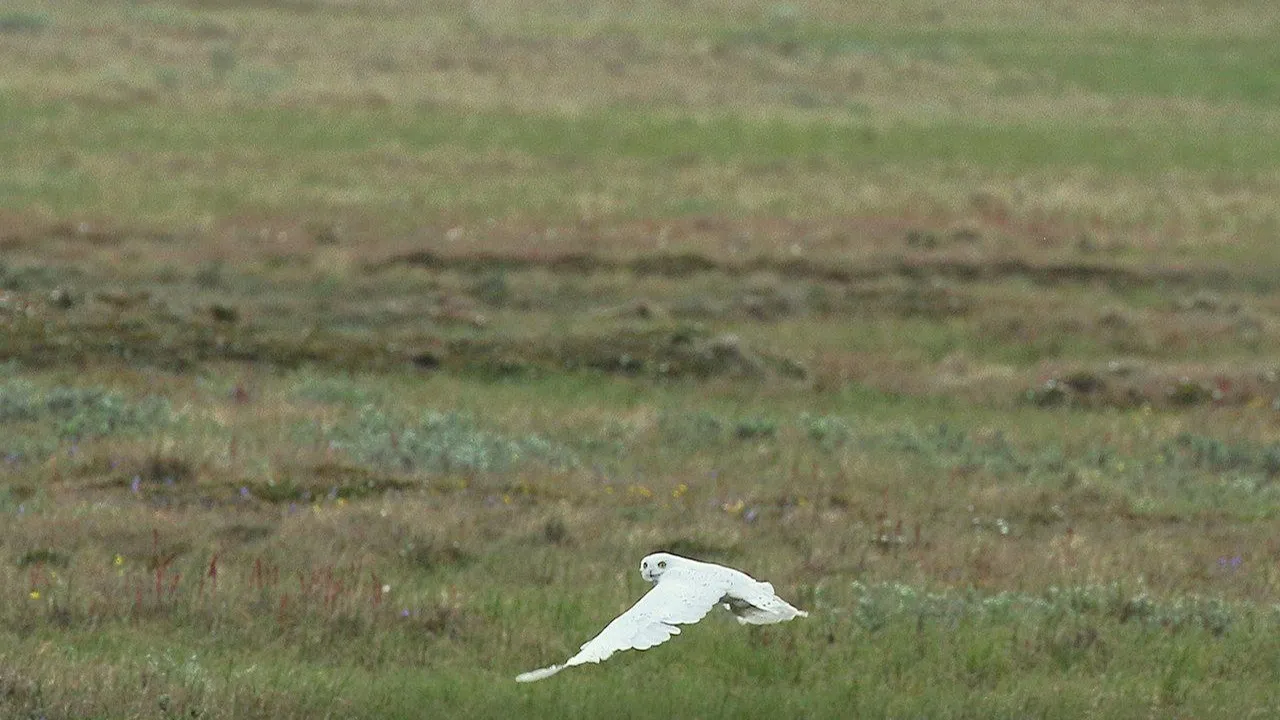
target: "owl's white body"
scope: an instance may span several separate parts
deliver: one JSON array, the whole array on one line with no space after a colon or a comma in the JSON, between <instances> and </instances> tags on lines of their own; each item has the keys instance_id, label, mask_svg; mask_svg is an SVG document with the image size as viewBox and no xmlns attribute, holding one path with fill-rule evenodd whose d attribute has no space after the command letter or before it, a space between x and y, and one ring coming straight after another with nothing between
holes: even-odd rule
<instances>
[{"instance_id":1,"label":"owl's white body","mask_svg":"<svg viewBox=\"0 0 1280 720\"><path fill-rule=\"evenodd\" d=\"M734 614L740 623L762 625L786 621L808 615L778 597L770 583L757 581L743 572L727 567L693 560L666 553L656 553L643 558L641 565L641 576L656 585L627 611L615 619L595 637L582 645L580 651L564 663L521 674L516 679L523 683L550 677L565 668L591 662L599 663L621 650L651 648L680 633L679 625L697 623L719 604Z\"/></svg>"}]
</instances>

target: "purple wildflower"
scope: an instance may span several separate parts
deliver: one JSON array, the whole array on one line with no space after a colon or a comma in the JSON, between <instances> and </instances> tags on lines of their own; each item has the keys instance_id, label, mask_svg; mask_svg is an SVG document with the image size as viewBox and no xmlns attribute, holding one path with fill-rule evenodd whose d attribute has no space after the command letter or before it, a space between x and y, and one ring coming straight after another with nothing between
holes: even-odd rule
<instances>
[{"instance_id":1,"label":"purple wildflower","mask_svg":"<svg viewBox=\"0 0 1280 720\"><path fill-rule=\"evenodd\" d=\"M410 616L410 611L406 608L407 609L402 609L400 614L402 618L406 618Z\"/></svg>"},{"instance_id":2,"label":"purple wildflower","mask_svg":"<svg viewBox=\"0 0 1280 720\"><path fill-rule=\"evenodd\" d=\"M250 490L246 486L242 486L239 492L240 498L248 498L250 494Z\"/></svg>"},{"instance_id":3,"label":"purple wildflower","mask_svg":"<svg viewBox=\"0 0 1280 720\"><path fill-rule=\"evenodd\" d=\"M747 510L743 517L746 522L751 523L755 521L758 515L757 509L753 507Z\"/></svg>"},{"instance_id":4,"label":"purple wildflower","mask_svg":"<svg viewBox=\"0 0 1280 720\"><path fill-rule=\"evenodd\" d=\"M140 491L140 486L141 480L139 475L135 475L132 480L130 486L132 492L136 494Z\"/></svg>"}]
</instances>

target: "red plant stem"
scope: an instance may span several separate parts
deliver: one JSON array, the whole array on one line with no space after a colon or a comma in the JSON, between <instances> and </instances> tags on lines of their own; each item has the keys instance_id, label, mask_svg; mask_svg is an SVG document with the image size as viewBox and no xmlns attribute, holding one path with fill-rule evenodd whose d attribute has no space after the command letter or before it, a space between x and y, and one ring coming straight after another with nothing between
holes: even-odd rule
<instances>
[{"instance_id":1,"label":"red plant stem","mask_svg":"<svg viewBox=\"0 0 1280 720\"><path fill-rule=\"evenodd\" d=\"M213 553L207 573L207 577L211 578L212 590L215 594L217 590L218 566L218 553Z\"/></svg>"}]
</instances>

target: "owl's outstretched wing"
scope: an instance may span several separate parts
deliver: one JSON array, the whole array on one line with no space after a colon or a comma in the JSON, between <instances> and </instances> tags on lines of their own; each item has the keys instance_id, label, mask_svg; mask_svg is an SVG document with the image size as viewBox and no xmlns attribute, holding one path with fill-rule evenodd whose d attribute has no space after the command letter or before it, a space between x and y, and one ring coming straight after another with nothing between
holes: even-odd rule
<instances>
[{"instance_id":1,"label":"owl's outstretched wing","mask_svg":"<svg viewBox=\"0 0 1280 720\"><path fill-rule=\"evenodd\" d=\"M563 664L523 673L515 679L521 682L529 682L550 677L565 668L590 662L598 663L610 657L616 652L630 649L643 650L661 644L680 632L679 625L696 623L725 598L729 580L717 573L677 572L668 570L653 588L629 609L610 623L595 637L582 645L580 651Z\"/></svg>"}]
</instances>

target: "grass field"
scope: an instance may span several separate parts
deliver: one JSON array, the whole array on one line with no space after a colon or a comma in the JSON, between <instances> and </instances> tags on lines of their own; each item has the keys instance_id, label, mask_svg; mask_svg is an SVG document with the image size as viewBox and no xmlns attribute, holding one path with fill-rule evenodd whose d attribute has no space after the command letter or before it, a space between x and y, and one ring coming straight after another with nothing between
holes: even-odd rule
<instances>
[{"instance_id":1,"label":"grass field","mask_svg":"<svg viewBox=\"0 0 1280 720\"><path fill-rule=\"evenodd\" d=\"M475 2L220 0L105 2L11 0L0 13L0 717L23 718L771 717L960 718L1268 718L1280 715L1280 53L1280 11L1272 3L750 0ZM521 686L515 674L562 660L645 591L638 559L658 548L734 566L767 580L811 618L746 631L720 612L666 645Z\"/></svg>"}]
</instances>

